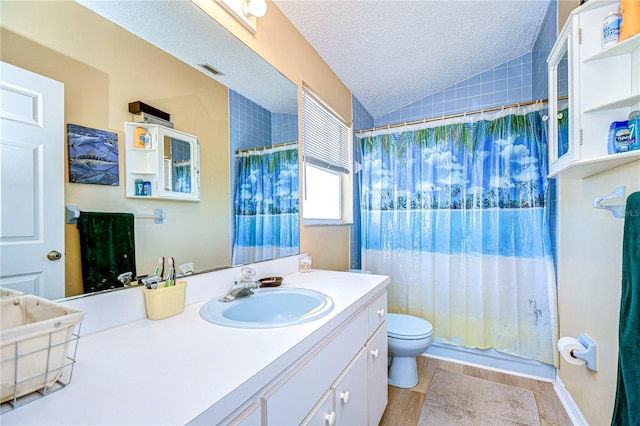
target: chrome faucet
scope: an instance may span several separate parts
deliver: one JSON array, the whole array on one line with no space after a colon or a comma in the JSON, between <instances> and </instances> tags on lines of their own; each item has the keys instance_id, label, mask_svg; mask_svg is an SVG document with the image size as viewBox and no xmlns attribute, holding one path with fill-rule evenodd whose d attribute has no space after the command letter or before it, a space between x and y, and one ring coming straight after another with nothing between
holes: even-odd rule
<instances>
[{"instance_id":1,"label":"chrome faucet","mask_svg":"<svg viewBox=\"0 0 640 426\"><path fill-rule=\"evenodd\" d=\"M231 302L237 299L247 297L255 293L251 291L260 287L260 282L255 280L256 271L248 267L243 267L241 270L241 277L240 281L236 281L232 287L223 298L218 300L222 302Z\"/></svg>"}]
</instances>

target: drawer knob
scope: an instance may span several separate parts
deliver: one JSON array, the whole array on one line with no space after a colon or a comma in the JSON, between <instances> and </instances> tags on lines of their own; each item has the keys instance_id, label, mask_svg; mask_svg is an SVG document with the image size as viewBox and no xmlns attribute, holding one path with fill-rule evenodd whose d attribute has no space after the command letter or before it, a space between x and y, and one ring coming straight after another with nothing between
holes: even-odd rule
<instances>
[{"instance_id":1,"label":"drawer knob","mask_svg":"<svg viewBox=\"0 0 640 426\"><path fill-rule=\"evenodd\" d=\"M375 349L371 351L371 355L375 358L377 358L379 355L379 349Z\"/></svg>"},{"instance_id":2,"label":"drawer knob","mask_svg":"<svg viewBox=\"0 0 640 426\"><path fill-rule=\"evenodd\" d=\"M385 312L384 308L382 308L377 311L377 312L380 317L384 316Z\"/></svg>"},{"instance_id":3,"label":"drawer knob","mask_svg":"<svg viewBox=\"0 0 640 426\"><path fill-rule=\"evenodd\" d=\"M330 426L334 426L335 424L336 419L336 415L335 411L332 411L332 412L325 415L325 419L328 425Z\"/></svg>"},{"instance_id":4,"label":"drawer knob","mask_svg":"<svg viewBox=\"0 0 640 426\"><path fill-rule=\"evenodd\" d=\"M350 392L348 391L344 392L343 391L340 395L340 399L346 404L349 402L350 398Z\"/></svg>"}]
</instances>

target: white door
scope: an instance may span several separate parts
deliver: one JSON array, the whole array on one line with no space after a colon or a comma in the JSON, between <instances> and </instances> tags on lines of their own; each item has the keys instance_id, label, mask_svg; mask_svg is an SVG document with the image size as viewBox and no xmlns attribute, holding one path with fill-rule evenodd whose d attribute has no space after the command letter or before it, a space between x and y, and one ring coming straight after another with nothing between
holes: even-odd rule
<instances>
[{"instance_id":1,"label":"white door","mask_svg":"<svg viewBox=\"0 0 640 426\"><path fill-rule=\"evenodd\" d=\"M64 225L64 84L0 61L0 269L0 286L56 300L65 297Z\"/></svg>"}]
</instances>

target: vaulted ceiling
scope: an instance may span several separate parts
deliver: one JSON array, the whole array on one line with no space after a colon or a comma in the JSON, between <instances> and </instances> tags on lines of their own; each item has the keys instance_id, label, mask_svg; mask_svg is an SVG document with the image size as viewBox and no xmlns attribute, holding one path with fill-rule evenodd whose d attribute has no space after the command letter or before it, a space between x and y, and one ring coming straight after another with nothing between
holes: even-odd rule
<instances>
[{"instance_id":1,"label":"vaulted ceiling","mask_svg":"<svg viewBox=\"0 0 640 426\"><path fill-rule=\"evenodd\" d=\"M532 50L550 1L543 0L273 0L277 6L310 43L369 112L375 117L391 111Z\"/></svg>"}]
</instances>

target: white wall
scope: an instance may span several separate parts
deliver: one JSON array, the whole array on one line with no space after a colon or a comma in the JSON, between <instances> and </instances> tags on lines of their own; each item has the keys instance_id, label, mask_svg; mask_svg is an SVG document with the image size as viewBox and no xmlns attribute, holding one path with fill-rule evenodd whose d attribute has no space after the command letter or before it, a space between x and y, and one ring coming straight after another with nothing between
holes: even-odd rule
<instances>
[{"instance_id":1,"label":"white wall","mask_svg":"<svg viewBox=\"0 0 640 426\"><path fill-rule=\"evenodd\" d=\"M614 218L608 211L593 209L592 204L595 197L609 194L617 186L626 186L627 194L640 190L640 160L630 164L581 180L560 179L559 185L558 270L558 300L560 336L577 336L582 333L588 334L598 345L598 372L593 372L582 366L571 365L561 359L558 375L576 403L589 424L610 424L613 410L617 376L618 328L621 287L622 244L624 219Z\"/></svg>"}]
</instances>

